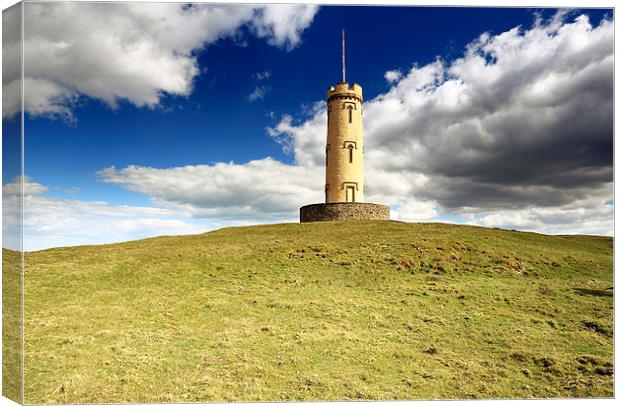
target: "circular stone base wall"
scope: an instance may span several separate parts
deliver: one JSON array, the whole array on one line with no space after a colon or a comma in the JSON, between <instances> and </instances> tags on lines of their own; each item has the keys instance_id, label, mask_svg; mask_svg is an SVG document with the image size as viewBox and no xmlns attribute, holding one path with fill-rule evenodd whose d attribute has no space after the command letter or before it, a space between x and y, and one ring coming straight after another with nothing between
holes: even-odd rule
<instances>
[{"instance_id":1,"label":"circular stone base wall","mask_svg":"<svg viewBox=\"0 0 620 406\"><path fill-rule=\"evenodd\" d=\"M388 206L370 203L326 203L324 204L317 204L307 205L300 208L300 222L306 222L349 220L389 220L390 210Z\"/></svg>"}]
</instances>

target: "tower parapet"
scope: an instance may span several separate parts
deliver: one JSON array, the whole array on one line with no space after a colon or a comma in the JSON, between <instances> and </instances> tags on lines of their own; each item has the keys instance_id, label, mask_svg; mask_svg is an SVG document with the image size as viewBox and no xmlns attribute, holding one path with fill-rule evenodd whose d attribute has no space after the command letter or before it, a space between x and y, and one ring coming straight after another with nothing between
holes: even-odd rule
<instances>
[{"instance_id":1,"label":"tower parapet","mask_svg":"<svg viewBox=\"0 0 620 406\"><path fill-rule=\"evenodd\" d=\"M333 86L330 86L327 91L327 98L328 104L332 99L341 98L348 98L357 99L361 104L363 101L362 88L359 84L355 83L349 84L345 82L340 82Z\"/></svg>"}]
</instances>

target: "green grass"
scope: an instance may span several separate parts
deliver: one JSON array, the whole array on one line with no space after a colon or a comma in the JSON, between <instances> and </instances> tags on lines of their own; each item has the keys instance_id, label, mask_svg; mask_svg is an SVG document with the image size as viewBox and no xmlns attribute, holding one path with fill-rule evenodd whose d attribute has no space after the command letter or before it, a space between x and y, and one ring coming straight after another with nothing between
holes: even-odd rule
<instances>
[{"instance_id":1,"label":"green grass","mask_svg":"<svg viewBox=\"0 0 620 406\"><path fill-rule=\"evenodd\" d=\"M21 264L22 260L20 252L2 249L2 286L3 290L2 301L2 395L20 404L22 400L22 391L21 382L22 372L21 368L22 362L22 318Z\"/></svg>"},{"instance_id":2,"label":"green grass","mask_svg":"<svg viewBox=\"0 0 620 406\"><path fill-rule=\"evenodd\" d=\"M54 249L26 254L25 293L25 401L29 403L244 401L265 400L613 397L613 242L611 238L580 236L552 236L446 224L412 224L376 221L290 224L225 229L197 236L163 237L119 244Z\"/></svg>"}]
</instances>

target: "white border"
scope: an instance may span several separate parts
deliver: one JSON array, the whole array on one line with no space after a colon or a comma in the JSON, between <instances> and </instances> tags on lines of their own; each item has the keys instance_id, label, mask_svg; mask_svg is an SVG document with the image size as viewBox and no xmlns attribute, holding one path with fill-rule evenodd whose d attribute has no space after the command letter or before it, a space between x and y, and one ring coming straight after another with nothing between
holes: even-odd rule
<instances>
[{"instance_id":1,"label":"white border","mask_svg":"<svg viewBox=\"0 0 620 406\"><path fill-rule=\"evenodd\" d=\"M336 0L308 1L293 0L285 1L269 1L249 0L241 1L211 0L210 3L240 3L244 4L257 3L305 3L327 5L376 5L387 6L391 5L412 6L453 6L488 7L555 8L561 7L576 8L615 8L615 2L608 0L592 0L586 1L566 0L562 1L552 0L539 0L535 1L527 0L479 0L475 1L465 0L452 0L448 1L434 0L389 0L389 2L371 1ZM599 405L616 404L614 399L554 399L552 400L478 400L456 401L386 401L381 403L407 406L422 405L444 406L456 402L465 402L469 405L537 405L543 402L547 404L553 403L557 405L573 405L593 402ZM616 126L618 108L616 103L617 87L615 80L617 67L614 60L614 161L620 146L615 142ZM287 404L299 405L307 403L318 406L339 406L348 405L353 402L287 402ZM619 262L616 253L614 239L614 282ZM14 0L9 0L2 3L3 10L19 2ZM0 397L0 406L9 405L16 404L4 397ZM614 339L614 367L617 368L617 360L615 347L618 340ZM619 386L618 379L614 379L614 394L618 393ZM187 3L192 1L186 0L169 0L165 2ZM614 295L614 316L618 301L618 295ZM614 55L618 53L618 43L614 40ZM283 403L261 403L266 406L280 405ZM618 235L618 228L614 221L614 236ZM617 337L617 323L614 322L614 337ZM614 219L617 213L618 205L614 204ZM255 403L235 403L235 405L251 405ZM614 202L618 201L614 186ZM23 104L22 106L22 137L23 133ZM614 181L617 168L614 163ZM150 2L143 0L132 0L138 2ZM112 2L127 0L106 0ZM2 203L2 199L0 194L0 208ZM34 0L23 0L28 3ZM71 0L75 1L90 1L88 0ZM22 155L22 170L24 156ZM216 405L225 403L210 403ZM37 0L40 2L49 0ZM2 70L0 65L0 76ZM2 151L0 146L0 157Z\"/></svg>"}]
</instances>

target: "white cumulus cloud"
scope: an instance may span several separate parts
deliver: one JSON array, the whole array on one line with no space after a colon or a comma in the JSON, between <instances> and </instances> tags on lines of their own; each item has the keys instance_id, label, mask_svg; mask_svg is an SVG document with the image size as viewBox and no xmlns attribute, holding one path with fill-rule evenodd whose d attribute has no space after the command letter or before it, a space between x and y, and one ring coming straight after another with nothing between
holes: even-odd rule
<instances>
[{"instance_id":1,"label":"white cumulus cloud","mask_svg":"<svg viewBox=\"0 0 620 406\"><path fill-rule=\"evenodd\" d=\"M252 101L263 100L267 94L271 89L269 86L257 86L248 96L248 100Z\"/></svg>"},{"instance_id":2,"label":"white cumulus cloud","mask_svg":"<svg viewBox=\"0 0 620 406\"><path fill-rule=\"evenodd\" d=\"M398 70L393 70L385 72L384 76L387 81L391 83L399 81L402 77L402 72Z\"/></svg>"},{"instance_id":3,"label":"white cumulus cloud","mask_svg":"<svg viewBox=\"0 0 620 406\"><path fill-rule=\"evenodd\" d=\"M246 5L155 3L84 3L80 2L44 3L25 3L24 74L25 85L24 94L25 111L35 116L42 115L74 120L72 106L81 96L86 96L100 100L114 108L121 99L140 107L156 107L164 95L188 96L192 91L194 78L201 72L195 56L198 51L222 38L239 36L243 27L265 39L271 44L290 49L300 44L302 31L311 24L318 7L310 5ZM12 117L20 109L19 96L20 81L19 66L8 66L3 77L3 85L6 90L3 99L3 117ZM7 25L3 39L4 52L19 62L20 40L14 36L18 31ZM10 13L4 13L3 21L9 24Z\"/></svg>"},{"instance_id":4,"label":"white cumulus cloud","mask_svg":"<svg viewBox=\"0 0 620 406\"><path fill-rule=\"evenodd\" d=\"M604 198L593 196L558 207L534 207L512 210L501 210L489 213L478 213L477 219L467 222L470 224L507 229L515 229L525 231L543 232L551 234L574 234L613 235L614 217L614 205Z\"/></svg>"},{"instance_id":5,"label":"white cumulus cloud","mask_svg":"<svg viewBox=\"0 0 620 406\"><path fill-rule=\"evenodd\" d=\"M262 222L287 221L298 221L298 208L306 203L320 201L323 196L320 186L324 174L311 168L284 164L269 157L244 164L226 163L218 163L214 165L198 165L161 169L148 167L130 166L119 170L113 167L99 171L100 178L105 182L122 186L130 190L143 193L149 196L156 205L197 218L208 218L218 220L250 220Z\"/></svg>"},{"instance_id":6,"label":"white cumulus cloud","mask_svg":"<svg viewBox=\"0 0 620 406\"><path fill-rule=\"evenodd\" d=\"M283 46L291 49L300 43L303 30L311 24L318 9L317 5L285 4L273 4L273 5L262 7L257 10L257 17L253 25L257 35L260 37L265 37L270 44L278 46Z\"/></svg>"},{"instance_id":7,"label":"white cumulus cloud","mask_svg":"<svg viewBox=\"0 0 620 406\"><path fill-rule=\"evenodd\" d=\"M258 80L266 80L270 78L271 76L271 72L269 71L265 71L261 72L257 72L254 77Z\"/></svg>"},{"instance_id":8,"label":"white cumulus cloud","mask_svg":"<svg viewBox=\"0 0 620 406\"><path fill-rule=\"evenodd\" d=\"M36 182L29 178L25 178L23 184L23 207L24 211L23 230L24 250L29 251L58 246L66 246L118 242L162 235L180 235L201 233L218 227L218 224L202 225L193 223L179 217L178 213L163 208L116 205L101 201L89 201L53 198L46 196L47 187ZM3 186L3 248L20 249L19 239L21 224L21 201L22 181L18 178Z\"/></svg>"}]
</instances>

